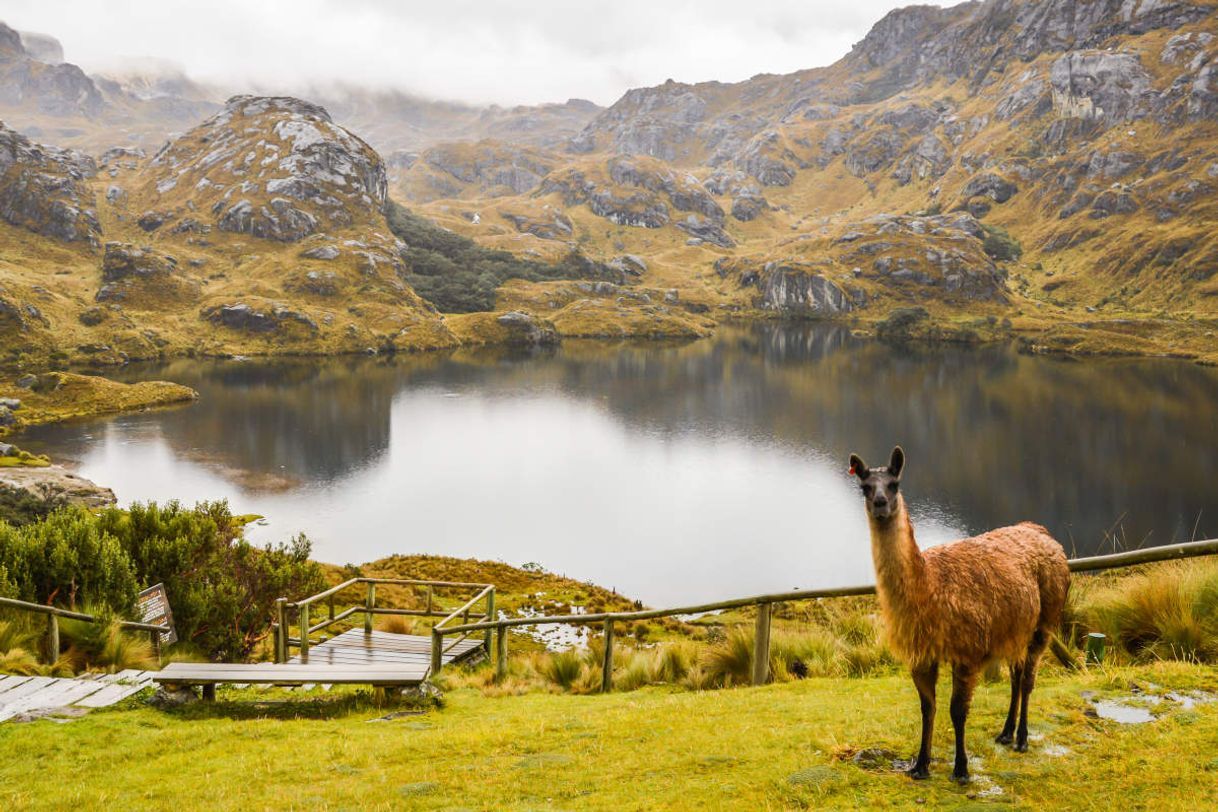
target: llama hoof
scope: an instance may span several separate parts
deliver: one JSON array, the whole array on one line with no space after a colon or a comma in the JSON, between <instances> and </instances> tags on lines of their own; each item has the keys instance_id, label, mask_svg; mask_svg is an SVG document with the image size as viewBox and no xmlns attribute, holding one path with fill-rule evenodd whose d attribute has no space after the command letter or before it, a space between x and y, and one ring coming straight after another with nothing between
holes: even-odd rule
<instances>
[{"instance_id":1,"label":"llama hoof","mask_svg":"<svg viewBox=\"0 0 1218 812\"><path fill-rule=\"evenodd\" d=\"M960 785L967 785L971 780L970 774L966 771L964 772L953 772L951 779L954 782Z\"/></svg>"},{"instance_id":2,"label":"llama hoof","mask_svg":"<svg viewBox=\"0 0 1218 812\"><path fill-rule=\"evenodd\" d=\"M1013 743L1014 739L1012 733L1002 732L995 738L995 742L1002 745L1009 745Z\"/></svg>"},{"instance_id":3,"label":"llama hoof","mask_svg":"<svg viewBox=\"0 0 1218 812\"><path fill-rule=\"evenodd\" d=\"M1026 740L1022 741L1016 742L1013 748L1016 752L1025 753L1028 749L1028 745Z\"/></svg>"},{"instance_id":4,"label":"llama hoof","mask_svg":"<svg viewBox=\"0 0 1218 812\"><path fill-rule=\"evenodd\" d=\"M916 765L906 770L906 774L913 780L924 780L929 779L930 775L928 768L929 767Z\"/></svg>"}]
</instances>

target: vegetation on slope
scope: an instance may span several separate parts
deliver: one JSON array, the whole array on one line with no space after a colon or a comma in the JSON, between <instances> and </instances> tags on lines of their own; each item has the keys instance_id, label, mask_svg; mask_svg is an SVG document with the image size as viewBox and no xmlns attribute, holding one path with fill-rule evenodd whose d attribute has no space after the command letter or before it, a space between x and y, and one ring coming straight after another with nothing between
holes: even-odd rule
<instances>
[{"instance_id":1,"label":"vegetation on slope","mask_svg":"<svg viewBox=\"0 0 1218 812\"><path fill-rule=\"evenodd\" d=\"M230 513L225 503L203 503L189 509L173 501L165 505L135 504L129 510L107 509L95 514L81 507L65 507L40 520L12 527L0 515L0 594L28 601L131 617L138 590L163 582L174 614L180 653L236 662L250 656L267 636L275 599L286 595L301 596L319 590L324 582L320 566L309 560L310 544L302 535L285 544L256 547L241 537L241 520Z\"/></svg>"},{"instance_id":2,"label":"vegetation on slope","mask_svg":"<svg viewBox=\"0 0 1218 812\"><path fill-rule=\"evenodd\" d=\"M386 212L390 230L407 244L402 256L409 268L403 278L418 294L444 313L465 313L494 310L498 288L507 280L545 281L581 279L615 281L621 275L601 264L590 261L575 249L553 264L521 258L506 251L486 249L469 238L448 230L391 202Z\"/></svg>"}]
</instances>

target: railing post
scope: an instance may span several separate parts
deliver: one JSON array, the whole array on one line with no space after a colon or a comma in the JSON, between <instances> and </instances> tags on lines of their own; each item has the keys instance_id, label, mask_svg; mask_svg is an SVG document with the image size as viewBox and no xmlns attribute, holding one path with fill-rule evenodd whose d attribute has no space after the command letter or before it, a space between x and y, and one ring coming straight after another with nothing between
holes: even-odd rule
<instances>
[{"instance_id":1,"label":"railing post","mask_svg":"<svg viewBox=\"0 0 1218 812\"><path fill-rule=\"evenodd\" d=\"M770 642L770 633L772 609L772 603L760 603L758 607L758 613L756 621L752 675L753 686L765 685L769 678Z\"/></svg>"},{"instance_id":2,"label":"railing post","mask_svg":"<svg viewBox=\"0 0 1218 812\"><path fill-rule=\"evenodd\" d=\"M498 642L496 654L496 680L501 681L507 677L507 641L508 627L504 624L499 624L498 629Z\"/></svg>"},{"instance_id":3,"label":"railing post","mask_svg":"<svg viewBox=\"0 0 1218 812\"><path fill-rule=\"evenodd\" d=\"M612 692L613 678L613 651L614 633L613 618L607 618L604 622L603 632L604 642L602 685L602 693Z\"/></svg>"},{"instance_id":4,"label":"railing post","mask_svg":"<svg viewBox=\"0 0 1218 812\"><path fill-rule=\"evenodd\" d=\"M432 632L431 667L431 676L435 676L440 673L442 668L443 642L443 635L438 629L433 627Z\"/></svg>"},{"instance_id":5,"label":"railing post","mask_svg":"<svg viewBox=\"0 0 1218 812\"><path fill-rule=\"evenodd\" d=\"M299 636L300 644L299 646L301 663L308 663L309 643L309 604L304 604L299 607L299 617L300 629Z\"/></svg>"},{"instance_id":6,"label":"railing post","mask_svg":"<svg viewBox=\"0 0 1218 812\"><path fill-rule=\"evenodd\" d=\"M152 651L158 665L161 663L161 635L159 631L152 630L154 631L150 631L150 639Z\"/></svg>"},{"instance_id":7,"label":"railing post","mask_svg":"<svg viewBox=\"0 0 1218 812\"><path fill-rule=\"evenodd\" d=\"M59 648L60 644L59 637L58 616L51 611L47 616L47 627L46 654L48 664L53 664L59 659Z\"/></svg>"},{"instance_id":8,"label":"railing post","mask_svg":"<svg viewBox=\"0 0 1218 812\"><path fill-rule=\"evenodd\" d=\"M495 620L495 593L493 587L488 594L487 599L487 604L486 621L491 621ZM489 628L485 630L485 646L488 658L490 657L492 645L493 630Z\"/></svg>"},{"instance_id":9,"label":"railing post","mask_svg":"<svg viewBox=\"0 0 1218 812\"><path fill-rule=\"evenodd\" d=\"M375 607L375 592L376 584L370 582L368 586L365 605L364 630L365 635L371 635L373 623L373 611Z\"/></svg>"},{"instance_id":10,"label":"railing post","mask_svg":"<svg viewBox=\"0 0 1218 812\"><path fill-rule=\"evenodd\" d=\"M335 614L334 603L334 597L332 594L328 599L328 617L329 621L333 622Z\"/></svg>"},{"instance_id":11,"label":"railing post","mask_svg":"<svg viewBox=\"0 0 1218 812\"><path fill-rule=\"evenodd\" d=\"M289 649L288 640L290 629L287 618L286 599L281 597L276 600L276 610L278 627L279 631L276 641L275 661L279 663L287 662Z\"/></svg>"},{"instance_id":12,"label":"railing post","mask_svg":"<svg viewBox=\"0 0 1218 812\"><path fill-rule=\"evenodd\" d=\"M429 585L427 588L427 611L429 617L433 609L433 587Z\"/></svg>"}]
</instances>

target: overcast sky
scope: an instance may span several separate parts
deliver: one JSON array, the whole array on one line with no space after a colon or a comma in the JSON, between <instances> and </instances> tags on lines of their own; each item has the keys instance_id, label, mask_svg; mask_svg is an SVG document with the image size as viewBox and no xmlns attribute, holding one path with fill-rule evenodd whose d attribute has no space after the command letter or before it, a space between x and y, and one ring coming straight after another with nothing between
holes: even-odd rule
<instances>
[{"instance_id":1,"label":"overcast sky","mask_svg":"<svg viewBox=\"0 0 1218 812\"><path fill-rule=\"evenodd\" d=\"M191 76L237 90L252 82L266 89L294 90L333 81L404 90L424 96L478 103L534 103L580 97L609 105L630 87L658 84L666 79L737 81L761 72L782 73L829 64L842 55L887 11L904 3L884 0L468 0L207 0L4 0L0 18L15 28L52 34L64 44L66 58L91 72L113 69L120 58L156 58L177 64Z\"/></svg>"}]
</instances>

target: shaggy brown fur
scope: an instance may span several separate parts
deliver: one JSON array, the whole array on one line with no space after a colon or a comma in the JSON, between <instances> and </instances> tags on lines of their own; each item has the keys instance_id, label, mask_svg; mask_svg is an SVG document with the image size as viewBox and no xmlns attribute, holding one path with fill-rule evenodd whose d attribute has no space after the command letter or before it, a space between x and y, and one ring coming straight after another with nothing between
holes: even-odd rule
<instances>
[{"instance_id":1,"label":"shaggy brown fur","mask_svg":"<svg viewBox=\"0 0 1218 812\"><path fill-rule=\"evenodd\" d=\"M1060 626L1069 586L1069 571L1064 551L1043 526L1026 522L920 552L899 488L905 455L897 446L887 468L869 469L857 455L851 455L851 471L860 479L866 500L878 596L891 649L909 663L922 704L923 730L920 752L909 774L916 778L927 778L935 704L934 688L940 663L949 663L953 670L952 719L956 735L955 780L968 780L963 730L977 678L990 660L1001 659L1011 666L1011 703L1006 724L997 740L1023 752L1027 746L1027 706L1039 660L1052 635Z\"/></svg>"}]
</instances>

